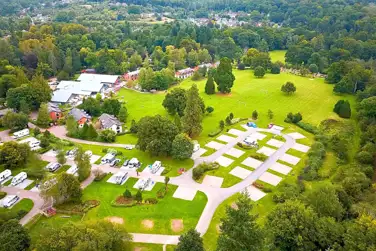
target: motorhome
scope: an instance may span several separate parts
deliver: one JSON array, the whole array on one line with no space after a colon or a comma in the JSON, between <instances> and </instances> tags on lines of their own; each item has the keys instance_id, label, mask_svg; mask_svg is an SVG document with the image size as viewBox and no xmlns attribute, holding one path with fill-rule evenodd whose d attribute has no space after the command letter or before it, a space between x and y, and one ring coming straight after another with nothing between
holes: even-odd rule
<instances>
[{"instance_id":1,"label":"motorhome","mask_svg":"<svg viewBox=\"0 0 376 251\"><path fill-rule=\"evenodd\" d=\"M53 172L60 168L61 166L61 164L54 162L52 163L50 163L45 167L48 171Z\"/></svg>"},{"instance_id":2,"label":"motorhome","mask_svg":"<svg viewBox=\"0 0 376 251\"><path fill-rule=\"evenodd\" d=\"M74 158L78 150L79 149L75 148L74 149L67 151L67 154L68 158Z\"/></svg>"},{"instance_id":3,"label":"motorhome","mask_svg":"<svg viewBox=\"0 0 376 251\"><path fill-rule=\"evenodd\" d=\"M89 150L84 153L84 154L88 156L89 157L91 157L93 155L92 151Z\"/></svg>"},{"instance_id":4,"label":"motorhome","mask_svg":"<svg viewBox=\"0 0 376 251\"><path fill-rule=\"evenodd\" d=\"M137 168L141 166L141 164L137 158L132 158L128 163L127 167L130 168Z\"/></svg>"},{"instance_id":5,"label":"motorhome","mask_svg":"<svg viewBox=\"0 0 376 251\"><path fill-rule=\"evenodd\" d=\"M120 185L127 179L128 175L128 173L120 172L118 172L117 174L116 172L115 179L116 184L120 184Z\"/></svg>"},{"instance_id":6,"label":"motorhome","mask_svg":"<svg viewBox=\"0 0 376 251\"><path fill-rule=\"evenodd\" d=\"M0 183L4 182L6 180L10 177L11 177L11 170L7 169L5 170L4 171L0 173Z\"/></svg>"},{"instance_id":7,"label":"motorhome","mask_svg":"<svg viewBox=\"0 0 376 251\"><path fill-rule=\"evenodd\" d=\"M21 183L25 180L27 179L27 173L25 172L20 172L20 173L13 177L11 183L12 186L15 186Z\"/></svg>"},{"instance_id":8,"label":"motorhome","mask_svg":"<svg viewBox=\"0 0 376 251\"><path fill-rule=\"evenodd\" d=\"M149 184L153 182L151 179L152 178L147 178L149 179L141 179L138 184L137 187L138 185L138 189L142 190L146 189L149 185Z\"/></svg>"},{"instance_id":9,"label":"motorhome","mask_svg":"<svg viewBox=\"0 0 376 251\"><path fill-rule=\"evenodd\" d=\"M112 162L115 158L117 156L113 153L107 153L101 160L101 164L104 164Z\"/></svg>"},{"instance_id":10,"label":"motorhome","mask_svg":"<svg viewBox=\"0 0 376 251\"><path fill-rule=\"evenodd\" d=\"M155 174L161 167L162 165L161 166L161 161L155 161L151 167L151 173Z\"/></svg>"},{"instance_id":11,"label":"motorhome","mask_svg":"<svg viewBox=\"0 0 376 251\"><path fill-rule=\"evenodd\" d=\"M16 195L9 195L5 197L2 202L4 208L8 208L15 204L19 199L20 198Z\"/></svg>"},{"instance_id":12,"label":"motorhome","mask_svg":"<svg viewBox=\"0 0 376 251\"><path fill-rule=\"evenodd\" d=\"M257 139L256 139L251 136L249 136L245 138L243 142L249 146L256 148L258 148L258 143Z\"/></svg>"},{"instance_id":13,"label":"motorhome","mask_svg":"<svg viewBox=\"0 0 376 251\"><path fill-rule=\"evenodd\" d=\"M72 175L76 174L78 170L78 166L77 165L73 165L65 172L68 174L72 174Z\"/></svg>"},{"instance_id":14,"label":"motorhome","mask_svg":"<svg viewBox=\"0 0 376 251\"><path fill-rule=\"evenodd\" d=\"M12 137L12 138L17 139L24 137L29 135L30 133L29 129L23 129L23 130L15 132Z\"/></svg>"}]
</instances>

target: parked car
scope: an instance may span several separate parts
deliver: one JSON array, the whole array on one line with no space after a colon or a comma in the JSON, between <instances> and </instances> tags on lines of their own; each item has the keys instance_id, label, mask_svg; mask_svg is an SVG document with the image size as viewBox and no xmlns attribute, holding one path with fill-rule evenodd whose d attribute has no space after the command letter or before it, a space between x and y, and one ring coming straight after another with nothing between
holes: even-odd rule
<instances>
[{"instance_id":1,"label":"parked car","mask_svg":"<svg viewBox=\"0 0 376 251\"><path fill-rule=\"evenodd\" d=\"M6 196L3 200L3 206L4 208L8 208L15 204L19 199L20 198L16 195L10 195Z\"/></svg>"},{"instance_id":2,"label":"parked car","mask_svg":"<svg viewBox=\"0 0 376 251\"><path fill-rule=\"evenodd\" d=\"M124 164L123 162L123 166L128 166L128 165L130 161L129 159L125 159Z\"/></svg>"},{"instance_id":3,"label":"parked car","mask_svg":"<svg viewBox=\"0 0 376 251\"><path fill-rule=\"evenodd\" d=\"M124 148L124 149L129 150L135 149L134 148L134 146L130 145L126 145Z\"/></svg>"},{"instance_id":4,"label":"parked car","mask_svg":"<svg viewBox=\"0 0 376 251\"><path fill-rule=\"evenodd\" d=\"M52 163L50 163L45 167L48 171L53 172L60 168L61 166L61 164L54 162Z\"/></svg>"},{"instance_id":5,"label":"parked car","mask_svg":"<svg viewBox=\"0 0 376 251\"><path fill-rule=\"evenodd\" d=\"M120 164L120 159L116 159L114 160L110 163L111 168L112 167L113 167L117 165L119 162Z\"/></svg>"}]
</instances>

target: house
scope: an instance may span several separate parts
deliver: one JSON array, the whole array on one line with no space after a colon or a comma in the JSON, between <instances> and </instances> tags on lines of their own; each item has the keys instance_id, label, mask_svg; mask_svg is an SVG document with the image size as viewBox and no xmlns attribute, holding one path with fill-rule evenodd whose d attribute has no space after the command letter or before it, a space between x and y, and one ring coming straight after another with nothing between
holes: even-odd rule
<instances>
[{"instance_id":1,"label":"house","mask_svg":"<svg viewBox=\"0 0 376 251\"><path fill-rule=\"evenodd\" d=\"M80 127L84 127L82 126L86 123L89 123L91 119L91 116L86 113L85 111L75 108L73 108L69 113L69 115L73 116L76 121L78 122L79 126Z\"/></svg>"},{"instance_id":2,"label":"house","mask_svg":"<svg viewBox=\"0 0 376 251\"><path fill-rule=\"evenodd\" d=\"M99 120L101 129L110 129L117 133L121 133L122 131L122 124L117 118L112 115L111 115L104 113L97 119Z\"/></svg>"},{"instance_id":3,"label":"house","mask_svg":"<svg viewBox=\"0 0 376 251\"><path fill-rule=\"evenodd\" d=\"M81 82L96 82L104 85L105 87L106 88L110 88L119 83L120 82L119 77L118 75L108 75L100 74L82 73L77 80Z\"/></svg>"},{"instance_id":4,"label":"house","mask_svg":"<svg viewBox=\"0 0 376 251\"><path fill-rule=\"evenodd\" d=\"M61 110L57 104L53 103L48 103L48 109L49 115L51 119L51 120L55 121L60 119L61 117L62 119L63 114Z\"/></svg>"},{"instance_id":5,"label":"house","mask_svg":"<svg viewBox=\"0 0 376 251\"><path fill-rule=\"evenodd\" d=\"M193 75L194 71L195 70L191 68L188 68L180 70L175 73L175 77L181 79L185 79Z\"/></svg>"},{"instance_id":6,"label":"house","mask_svg":"<svg viewBox=\"0 0 376 251\"><path fill-rule=\"evenodd\" d=\"M132 80L132 81L137 80L139 76L140 70L135 71L129 72L124 75L124 79L127 81Z\"/></svg>"}]
</instances>

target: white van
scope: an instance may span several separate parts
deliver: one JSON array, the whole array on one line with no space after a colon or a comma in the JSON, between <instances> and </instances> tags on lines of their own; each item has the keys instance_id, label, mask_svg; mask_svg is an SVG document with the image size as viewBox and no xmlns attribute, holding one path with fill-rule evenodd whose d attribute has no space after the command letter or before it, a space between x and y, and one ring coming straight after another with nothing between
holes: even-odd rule
<instances>
[{"instance_id":1,"label":"white van","mask_svg":"<svg viewBox=\"0 0 376 251\"><path fill-rule=\"evenodd\" d=\"M12 186L15 186L21 183L25 180L27 179L27 173L25 172L20 172L20 173L13 177L11 183Z\"/></svg>"},{"instance_id":2,"label":"white van","mask_svg":"<svg viewBox=\"0 0 376 251\"><path fill-rule=\"evenodd\" d=\"M0 183L1 183L7 179L11 176L11 170L8 169L4 170L4 171L0 173Z\"/></svg>"},{"instance_id":3,"label":"white van","mask_svg":"<svg viewBox=\"0 0 376 251\"><path fill-rule=\"evenodd\" d=\"M117 156L113 153L109 153L105 155L101 160L101 164L104 164L112 162L115 158Z\"/></svg>"},{"instance_id":4,"label":"white van","mask_svg":"<svg viewBox=\"0 0 376 251\"><path fill-rule=\"evenodd\" d=\"M161 167L162 165L161 166L161 161L155 161L152 166L151 169L151 173L155 174Z\"/></svg>"},{"instance_id":5,"label":"white van","mask_svg":"<svg viewBox=\"0 0 376 251\"><path fill-rule=\"evenodd\" d=\"M15 204L19 199L20 198L16 195L10 195L6 196L3 200L3 206L4 208L8 208Z\"/></svg>"},{"instance_id":6,"label":"white van","mask_svg":"<svg viewBox=\"0 0 376 251\"><path fill-rule=\"evenodd\" d=\"M24 137L29 135L30 133L29 129L23 129L23 130L15 132L12 137L12 138L17 139Z\"/></svg>"},{"instance_id":7,"label":"white van","mask_svg":"<svg viewBox=\"0 0 376 251\"><path fill-rule=\"evenodd\" d=\"M117 184L121 185L124 181L125 180L127 179L128 173L118 172L117 174L116 172L115 179L116 184Z\"/></svg>"},{"instance_id":8,"label":"white van","mask_svg":"<svg viewBox=\"0 0 376 251\"><path fill-rule=\"evenodd\" d=\"M77 165L73 165L65 172L68 174L72 174L72 175L76 174L78 170L78 166Z\"/></svg>"}]
</instances>

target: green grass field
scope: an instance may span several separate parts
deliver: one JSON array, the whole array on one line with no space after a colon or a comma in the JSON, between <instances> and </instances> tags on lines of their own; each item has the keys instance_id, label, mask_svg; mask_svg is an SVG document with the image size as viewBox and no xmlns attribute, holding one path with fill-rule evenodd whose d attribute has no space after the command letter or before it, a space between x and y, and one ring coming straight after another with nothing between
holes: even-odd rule
<instances>
[{"instance_id":1,"label":"green grass field","mask_svg":"<svg viewBox=\"0 0 376 251\"><path fill-rule=\"evenodd\" d=\"M303 116L303 121L311 123L316 125L324 119L330 117L339 118L332 110L335 103L340 99L348 99L354 105L354 97L350 96L338 96L332 93L333 86L325 83L323 79L311 79L285 73L275 75L271 74L266 74L264 78L259 79L254 77L252 71L248 70L242 71L234 70L234 74L236 78L231 94L225 95L218 94L210 95L205 94L204 91L206 80L196 81L196 82L189 79L185 80L178 86L187 89L193 84L197 84L201 95L205 102L206 106L210 106L214 107L214 112L210 115L205 116L203 123L203 131L198 139L202 145L211 140L207 135L212 131L216 129L220 120L224 120L231 111L235 117L244 118L249 118L254 110L258 111L259 117L256 123L261 127L266 127L268 123L273 122L287 127L291 126L283 122L288 112L301 112ZM168 116L162 105L165 93L158 93L154 94L146 93L140 93L129 90L123 89L118 93L118 97L123 98L129 111L129 123L132 119L139 120L142 116L159 114ZM292 81L296 86L297 90L295 94L288 96L280 91L281 86L288 81ZM118 141L124 143L128 142L132 143L136 142L136 138L132 135L125 135L118 138ZM273 110L274 118L271 122L267 116L268 109Z\"/></svg>"},{"instance_id":2,"label":"green grass field","mask_svg":"<svg viewBox=\"0 0 376 251\"><path fill-rule=\"evenodd\" d=\"M122 195L127 187L134 195L138 191L132 188L136 181L136 178L131 178L122 186L106 183L107 177L103 181L93 183L84 190L83 200L98 200L102 203L97 207L89 211L83 220L100 219L108 217L120 217L124 219L124 225L129 232L157 233L160 234L178 234L196 226L198 220L207 201L206 196L199 191L193 201L187 201L171 197L177 188L176 186L169 185L168 192L165 198L159 200L157 204L153 205L146 205L130 207L115 207L111 205L118 195ZM161 183L157 183L151 192L143 191L143 199L150 198L156 198L156 193L165 185ZM184 229L179 232L174 232L171 228L171 219L183 219ZM142 220L150 220L154 222L154 227L150 228L143 227Z\"/></svg>"},{"instance_id":3,"label":"green grass field","mask_svg":"<svg viewBox=\"0 0 376 251\"><path fill-rule=\"evenodd\" d=\"M270 51L269 54L271 58L272 62L281 61L279 62L285 63L285 58L286 50L277 50L273 51Z\"/></svg>"}]
</instances>

